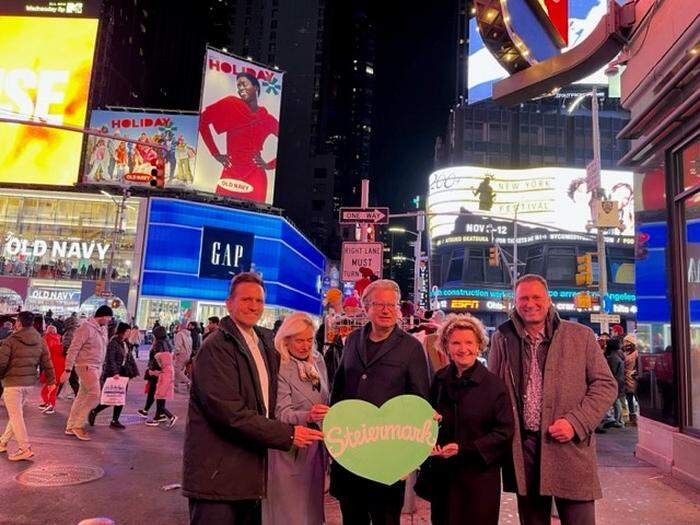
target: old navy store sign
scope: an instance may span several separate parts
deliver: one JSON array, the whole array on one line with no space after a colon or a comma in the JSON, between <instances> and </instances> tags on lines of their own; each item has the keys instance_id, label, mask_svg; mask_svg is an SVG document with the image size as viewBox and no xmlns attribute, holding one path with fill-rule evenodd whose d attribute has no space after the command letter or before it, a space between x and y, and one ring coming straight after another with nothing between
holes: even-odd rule
<instances>
[{"instance_id":1,"label":"old navy store sign","mask_svg":"<svg viewBox=\"0 0 700 525\"><path fill-rule=\"evenodd\" d=\"M325 257L302 235L281 217L165 198L150 199L145 253L143 263L141 294L148 297L163 297L218 302L225 301L232 276L242 271L252 270L261 274L265 282L267 304L318 314L321 310L321 286Z\"/></svg>"}]
</instances>

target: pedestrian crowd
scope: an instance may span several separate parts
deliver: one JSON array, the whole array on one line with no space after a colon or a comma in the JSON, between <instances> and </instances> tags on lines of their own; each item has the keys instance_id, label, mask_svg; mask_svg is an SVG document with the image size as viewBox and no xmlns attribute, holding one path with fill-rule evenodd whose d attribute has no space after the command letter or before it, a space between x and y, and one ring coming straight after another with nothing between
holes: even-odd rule
<instances>
[{"instance_id":1,"label":"pedestrian crowd","mask_svg":"<svg viewBox=\"0 0 700 525\"><path fill-rule=\"evenodd\" d=\"M169 331L158 323L153 328L147 366L141 375L136 360L144 336L137 326L111 322L114 313L105 305L80 324L75 316L64 321L63 334L50 324L43 335L34 327L35 315L21 311L13 328L0 333L0 374L9 421L0 441L0 451L5 452L13 436L19 448L7 458L16 461L33 457L22 412L40 371L42 410L54 415L57 394L65 383L78 386L64 432L81 440L90 440L89 428L108 405L100 402L108 381L144 376L145 405L137 413L146 419L155 403L155 413L145 425L173 427L179 418L165 406L177 391L189 394L183 455L182 493L188 498L190 524L324 524L324 493L337 497L344 524L399 525L401 510L414 493L430 502L433 525L465 523L498 524L501 490L516 493L520 523L530 525L549 523L554 503L563 524L595 524L595 500L603 498L597 471L595 433L636 422L636 341L633 334L597 338L589 327L560 318L550 299L547 283L540 275L525 275L517 281L511 317L490 335L477 316L416 312L401 302L401 292L394 280L372 279L349 299L332 290L326 295L327 312L319 329L308 314L294 313L275 324L275 332L259 325L265 306L265 284L257 273L245 272L234 276L226 302L227 316L210 318L202 335L198 322L186 322ZM323 445L323 421L331 406L346 399L362 400L379 407L392 398L407 394L422 397L432 405L439 428L436 446L418 471L389 486L361 477L333 461ZM120 429L123 405L112 404L111 428Z\"/></svg>"}]
</instances>

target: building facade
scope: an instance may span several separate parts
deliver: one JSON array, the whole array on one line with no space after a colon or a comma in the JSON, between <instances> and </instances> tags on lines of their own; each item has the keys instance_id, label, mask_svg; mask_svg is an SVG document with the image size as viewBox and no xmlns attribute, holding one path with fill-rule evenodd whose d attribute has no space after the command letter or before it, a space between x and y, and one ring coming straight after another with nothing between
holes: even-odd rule
<instances>
[{"instance_id":1,"label":"building facade","mask_svg":"<svg viewBox=\"0 0 700 525\"><path fill-rule=\"evenodd\" d=\"M700 182L700 14L700 4L692 0L660 3L645 0L636 3L636 26L629 43L619 60L626 65L622 78L622 105L631 112L631 120L619 133L619 138L631 140L631 148L620 161L621 166L634 168L636 175L637 264L636 279L640 360L638 397L641 410L637 455L695 486L700 486L700 305L698 263L700 233L698 229Z\"/></svg>"}]
</instances>

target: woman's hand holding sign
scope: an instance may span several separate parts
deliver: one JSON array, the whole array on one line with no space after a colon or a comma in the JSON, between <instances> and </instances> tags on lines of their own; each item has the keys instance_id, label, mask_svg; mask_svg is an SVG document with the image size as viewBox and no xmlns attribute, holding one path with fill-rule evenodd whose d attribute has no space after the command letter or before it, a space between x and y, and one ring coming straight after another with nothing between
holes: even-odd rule
<instances>
[{"instance_id":1,"label":"woman's hand holding sign","mask_svg":"<svg viewBox=\"0 0 700 525\"><path fill-rule=\"evenodd\" d=\"M325 416L329 410L329 406L322 404L316 404L311 407L308 413L307 418L308 423L322 423Z\"/></svg>"},{"instance_id":2,"label":"woman's hand holding sign","mask_svg":"<svg viewBox=\"0 0 700 525\"><path fill-rule=\"evenodd\" d=\"M299 425L295 425L294 428L293 445L301 448L306 447L317 441L322 441L324 437L323 432L314 429Z\"/></svg>"},{"instance_id":3,"label":"woman's hand holding sign","mask_svg":"<svg viewBox=\"0 0 700 525\"><path fill-rule=\"evenodd\" d=\"M442 446L436 444L431 452L431 456L435 456L440 457L446 459L454 456L458 454L459 450L458 444L454 443L450 443Z\"/></svg>"}]
</instances>

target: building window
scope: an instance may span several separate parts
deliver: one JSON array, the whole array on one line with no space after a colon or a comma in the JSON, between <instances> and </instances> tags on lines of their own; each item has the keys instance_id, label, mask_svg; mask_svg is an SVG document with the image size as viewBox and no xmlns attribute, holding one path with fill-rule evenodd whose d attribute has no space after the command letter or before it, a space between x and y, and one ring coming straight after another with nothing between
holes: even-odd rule
<instances>
[{"instance_id":1,"label":"building window","mask_svg":"<svg viewBox=\"0 0 700 525\"><path fill-rule=\"evenodd\" d=\"M465 282L472 283L480 283L484 282L484 249L469 249L469 257L467 269L465 277Z\"/></svg>"},{"instance_id":2,"label":"building window","mask_svg":"<svg viewBox=\"0 0 700 525\"><path fill-rule=\"evenodd\" d=\"M690 195L682 202L685 227L685 260L686 266L684 274L687 278L687 303L689 326L687 354L685 358L688 369L688 380L690 402L687 417L688 426L700 431L700 197L700 138L680 152L680 163L682 171L682 182L681 187L697 189L698 191Z\"/></svg>"},{"instance_id":3,"label":"building window","mask_svg":"<svg viewBox=\"0 0 700 525\"><path fill-rule=\"evenodd\" d=\"M574 284L577 266L575 248L563 248L557 247L555 248L549 248L548 252L545 278L549 281L556 282L564 282L568 284Z\"/></svg>"},{"instance_id":4,"label":"building window","mask_svg":"<svg viewBox=\"0 0 700 525\"><path fill-rule=\"evenodd\" d=\"M447 276L445 280L447 282L462 282L462 277L464 258L464 248L454 250L448 263L447 271L446 272Z\"/></svg>"}]
</instances>

